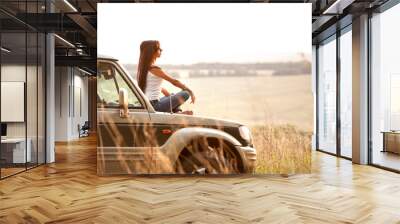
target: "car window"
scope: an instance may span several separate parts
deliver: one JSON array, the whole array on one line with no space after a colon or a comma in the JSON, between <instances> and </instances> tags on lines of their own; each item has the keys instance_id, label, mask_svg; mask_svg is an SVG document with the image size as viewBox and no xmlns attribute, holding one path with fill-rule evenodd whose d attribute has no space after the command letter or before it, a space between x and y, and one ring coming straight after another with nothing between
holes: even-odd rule
<instances>
[{"instance_id":1,"label":"car window","mask_svg":"<svg viewBox=\"0 0 400 224\"><path fill-rule=\"evenodd\" d=\"M126 81L115 66L109 63L98 63L97 88L97 99L98 97L97 107L119 107L119 89L122 88L126 89L128 93L128 102L129 108L144 108L133 91L129 86Z\"/></svg>"}]
</instances>

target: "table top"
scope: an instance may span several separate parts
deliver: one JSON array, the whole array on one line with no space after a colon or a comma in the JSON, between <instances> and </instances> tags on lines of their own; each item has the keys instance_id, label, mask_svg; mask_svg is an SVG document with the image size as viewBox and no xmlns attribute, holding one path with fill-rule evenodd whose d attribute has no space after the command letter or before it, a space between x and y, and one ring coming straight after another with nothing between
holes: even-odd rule
<instances>
[{"instance_id":1,"label":"table top","mask_svg":"<svg viewBox=\"0 0 400 224\"><path fill-rule=\"evenodd\" d=\"M385 133L394 134L400 134L400 131L396 130L397 131L381 131L381 133Z\"/></svg>"},{"instance_id":2,"label":"table top","mask_svg":"<svg viewBox=\"0 0 400 224\"><path fill-rule=\"evenodd\" d=\"M1 143L17 143L24 142L25 140L25 138L7 138L5 139L1 139ZM30 140L28 139L27 139L28 141Z\"/></svg>"}]
</instances>

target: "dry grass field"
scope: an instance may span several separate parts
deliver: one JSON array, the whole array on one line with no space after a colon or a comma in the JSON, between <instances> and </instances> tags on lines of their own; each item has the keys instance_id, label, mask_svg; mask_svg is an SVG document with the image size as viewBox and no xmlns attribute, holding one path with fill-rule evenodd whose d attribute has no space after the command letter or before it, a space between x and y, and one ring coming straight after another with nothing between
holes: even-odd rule
<instances>
[{"instance_id":1,"label":"dry grass field","mask_svg":"<svg viewBox=\"0 0 400 224\"><path fill-rule=\"evenodd\" d=\"M220 118L237 121L249 126L271 124L288 124L293 125L303 130L309 131L313 131L313 98L311 90L311 75L289 75L285 76L268 76L234 77L200 78L182 79L196 94L196 104L185 103L184 109L189 109L194 111L196 115ZM174 92L179 91L168 83L164 86Z\"/></svg>"},{"instance_id":2,"label":"dry grass field","mask_svg":"<svg viewBox=\"0 0 400 224\"><path fill-rule=\"evenodd\" d=\"M258 174L283 174L306 173L311 173L311 133L303 131L292 125L265 125L265 126L252 127L252 132L255 146L257 150L257 163L255 172Z\"/></svg>"},{"instance_id":3,"label":"dry grass field","mask_svg":"<svg viewBox=\"0 0 400 224\"><path fill-rule=\"evenodd\" d=\"M256 174L276 174L309 173L311 164L311 141L313 126L313 96L311 90L311 75L272 75L268 76L210 77L180 79L193 90L196 96L196 104L184 103L182 110L193 110L195 115L236 121L249 126L252 130L254 143L258 153ZM177 92L180 90L164 81L164 86L171 92Z\"/></svg>"},{"instance_id":4,"label":"dry grass field","mask_svg":"<svg viewBox=\"0 0 400 224\"><path fill-rule=\"evenodd\" d=\"M258 154L256 174L263 174L282 173L286 174L295 173L309 173L311 165L311 136L313 128L313 98L311 90L311 75L288 75L286 76L268 76L199 78L183 79L182 81L192 88L197 98L195 105L186 103L183 109L192 110L198 115L238 121L251 127L254 141ZM179 91L167 83L166 88L174 92Z\"/></svg>"}]
</instances>

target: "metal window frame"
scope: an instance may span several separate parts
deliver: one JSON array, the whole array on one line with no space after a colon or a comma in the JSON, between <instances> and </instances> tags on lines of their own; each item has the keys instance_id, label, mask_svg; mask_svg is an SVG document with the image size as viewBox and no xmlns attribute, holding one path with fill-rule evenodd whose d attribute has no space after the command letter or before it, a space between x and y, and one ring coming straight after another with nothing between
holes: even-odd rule
<instances>
[{"instance_id":1,"label":"metal window frame","mask_svg":"<svg viewBox=\"0 0 400 224\"><path fill-rule=\"evenodd\" d=\"M316 151L322 152L331 155L348 160L352 161L352 158L342 155L341 144L341 128L340 105L341 101L340 92L341 77L340 52L340 41L341 36L348 32L351 32L352 23L350 23L345 26L341 28L337 23L336 28L336 32L320 41L316 46L316 90L316 123L317 121L316 128ZM331 41L336 41L336 102L336 152L334 153L319 148L319 115L319 105L320 107L319 100L319 65L320 59L318 51L320 44L323 43L325 44ZM332 38L333 35L336 38Z\"/></svg>"},{"instance_id":2,"label":"metal window frame","mask_svg":"<svg viewBox=\"0 0 400 224\"><path fill-rule=\"evenodd\" d=\"M316 135L315 140L315 147L318 152L319 146L319 77L318 73L319 67L319 44L317 44L315 48L316 59L315 64L316 62L315 69L315 85L314 85L316 89L315 88L316 98L315 102L316 104L315 108L315 113L316 119L315 117L316 126L315 124L316 129L315 131Z\"/></svg>"},{"instance_id":3,"label":"metal window frame","mask_svg":"<svg viewBox=\"0 0 400 224\"><path fill-rule=\"evenodd\" d=\"M44 142L43 149L44 155L43 155L44 162L39 164L39 145L38 141L39 137L39 103L38 99L39 95L39 86L38 82L39 68L38 70L39 62L39 33L48 34L35 29L24 22L25 30L20 33L25 33L25 68L24 101L24 109L25 131L25 169L5 176L2 175L2 169L0 166L0 181L38 167L47 163L47 143L46 138L48 129L44 128L44 137L43 135ZM36 81L36 100L37 98L36 107L36 136L37 141L36 154L36 163L32 166L28 167L27 156L27 146L28 148L27 139L27 120L27 92L28 56L28 30L33 30L36 34ZM47 74L47 62L46 58L47 52L47 40L45 35L42 41L45 49L42 51L44 60L45 67L42 70L42 75L45 81L46 80ZM45 84L43 104L44 108L47 108L47 82L44 82ZM42 121L45 128L47 125L47 113L45 109L44 116ZM1 81L1 75L2 57L0 53L0 83ZM2 40L1 40L3 32L0 31L0 46ZM39 0L36 0L37 5L36 6L37 12L38 10ZM10 16L18 20L18 19L11 15L12 14L6 14ZM27 11L27 6L25 3L25 11ZM1 143L0 145L0 157L1 155ZM1 114L0 116L0 124L1 122ZM6 13L3 9L2 12ZM1 96L1 91L0 92L0 98ZM47 13L47 6L46 11ZM27 3L27 1L24 2ZM1 90L1 84L0 89ZM1 111L1 105L0 108Z\"/></svg>"},{"instance_id":4,"label":"metal window frame","mask_svg":"<svg viewBox=\"0 0 400 224\"><path fill-rule=\"evenodd\" d=\"M0 101L1 99L1 89L2 73L2 62L1 64L2 60L2 53L0 50ZM2 178L2 173L1 160L2 156L1 158L2 147L0 143L0 181ZM2 46L2 34L1 29L2 31L1 27L2 29L2 23L0 23L0 46ZM0 125L2 124L1 119L1 103L0 106Z\"/></svg>"},{"instance_id":5,"label":"metal window frame","mask_svg":"<svg viewBox=\"0 0 400 224\"><path fill-rule=\"evenodd\" d=\"M337 103L337 117L338 127L337 134L339 141L338 139L337 146L337 153L341 159L342 158L349 160L352 160L352 158L343 155L341 145L342 141L341 136L342 130L341 121L342 123L341 114L341 101L342 103L341 94L342 73L341 61L341 57L340 55L341 53L340 48L341 40L340 40L342 36L348 32L352 32L352 22L344 27L337 31L338 33L338 41L337 62L338 70L337 68L338 73L337 86L338 86L337 93L338 100Z\"/></svg>"},{"instance_id":6,"label":"metal window frame","mask_svg":"<svg viewBox=\"0 0 400 224\"><path fill-rule=\"evenodd\" d=\"M400 173L400 170L399 170L373 163L373 158L372 125L372 84L372 52L373 54L372 45L372 30L371 21L373 13L382 13L386 11L400 3L400 0L389 0L382 5L374 9L367 12L368 14L367 47L368 45L367 64L368 68L367 71L368 93L367 97L368 105L367 104L368 109L367 114L368 118L368 122L367 126L368 130L368 153L368 159L367 164L371 166L375 167L392 172ZM339 144L340 142L340 136L341 128L339 121L340 123L340 117L338 118L339 113L338 106L340 107L340 92L336 92L337 102L337 112L337 116L336 123L337 121L337 126L340 130L336 132L337 134L337 140L336 145L337 147L336 154L319 149L319 101L319 60L318 49L320 44L330 38L333 34L320 41L316 44L316 102L316 123L316 151L322 152L331 155L349 160L353 159L342 155L341 154L341 148ZM353 23L350 23L345 27L339 30L340 34L339 36L336 31L336 39L337 49L340 44L340 36L346 33L345 29ZM336 81L336 85L340 85L340 65L336 72L339 77ZM336 53L340 63L340 50L336 52ZM336 89L340 91L340 87Z\"/></svg>"},{"instance_id":7,"label":"metal window frame","mask_svg":"<svg viewBox=\"0 0 400 224\"><path fill-rule=\"evenodd\" d=\"M325 150L320 148L319 139L320 135L319 124L320 119L319 118L319 105L320 107L319 98L319 91L320 87L319 82L319 75L320 77L319 70L320 59L318 51L319 47L320 49L320 44L326 44L332 41L336 41L336 55L337 53L337 48L338 42L337 44L338 39L336 35L336 33L335 33L331 35L320 41L319 42L316 49L317 53L316 62L316 88L317 103L316 111L317 109L316 118L317 125L316 123L317 128L316 133L317 131L316 137L317 135L316 142L316 151L322 152L330 155L337 156L337 154L331 152ZM337 137L338 137L336 132L336 153L337 153ZM337 64L336 66L336 77L337 79ZM337 122L337 111L336 113L336 124ZM337 101L337 91L336 92L336 103ZM336 90L337 90L337 81L336 79ZM336 57L336 64L337 62L337 55ZM335 36L334 38L332 37Z\"/></svg>"},{"instance_id":8,"label":"metal window frame","mask_svg":"<svg viewBox=\"0 0 400 224\"><path fill-rule=\"evenodd\" d=\"M367 85L368 83L367 92L367 109L368 107L367 116L368 121L367 128L367 132L368 138L367 136L368 144L367 162L369 165L373 165L372 160L373 162L372 133L372 81L372 66L371 62L372 52L372 34L371 25L372 13L369 13L368 18L367 24L368 29L367 34L368 32L367 39L368 50L367 57L367 62L368 66L367 73Z\"/></svg>"},{"instance_id":9,"label":"metal window frame","mask_svg":"<svg viewBox=\"0 0 400 224\"><path fill-rule=\"evenodd\" d=\"M368 92L367 101L368 113L367 111L368 123L367 127L368 129L368 157L367 161L368 165L385 170L396 173L400 173L400 169L396 169L386 166L379 164L373 162L373 141L372 118L373 114L372 109L373 104L372 99L373 90L372 85L372 58L373 54L372 41L373 41L372 36L372 25L373 13L383 13L388 10L400 3L400 0L388 0L387 2L375 9L368 12L368 22L367 20L368 25L367 38L368 51L367 55L368 67L367 72Z\"/></svg>"},{"instance_id":10,"label":"metal window frame","mask_svg":"<svg viewBox=\"0 0 400 224\"><path fill-rule=\"evenodd\" d=\"M341 156L341 91L340 93L341 89L340 87L341 83L341 66L340 61L341 54L340 56L341 35L341 31L337 29L336 34L336 153L340 158Z\"/></svg>"}]
</instances>

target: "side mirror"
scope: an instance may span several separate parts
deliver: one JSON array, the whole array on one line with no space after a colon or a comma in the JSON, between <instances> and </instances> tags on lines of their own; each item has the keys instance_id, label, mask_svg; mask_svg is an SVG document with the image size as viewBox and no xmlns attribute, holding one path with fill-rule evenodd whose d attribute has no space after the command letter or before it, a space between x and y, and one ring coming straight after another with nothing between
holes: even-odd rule
<instances>
[{"instance_id":1,"label":"side mirror","mask_svg":"<svg viewBox=\"0 0 400 224\"><path fill-rule=\"evenodd\" d=\"M119 93L119 99L120 113L120 117L123 118L127 118L129 116L128 99L128 93L126 89L122 88L120 88Z\"/></svg>"},{"instance_id":2,"label":"side mirror","mask_svg":"<svg viewBox=\"0 0 400 224\"><path fill-rule=\"evenodd\" d=\"M115 76L115 70L111 64L105 63L101 63L97 65L99 66L98 67L99 75L104 77L105 80L113 79Z\"/></svg>"}]
</instances>

